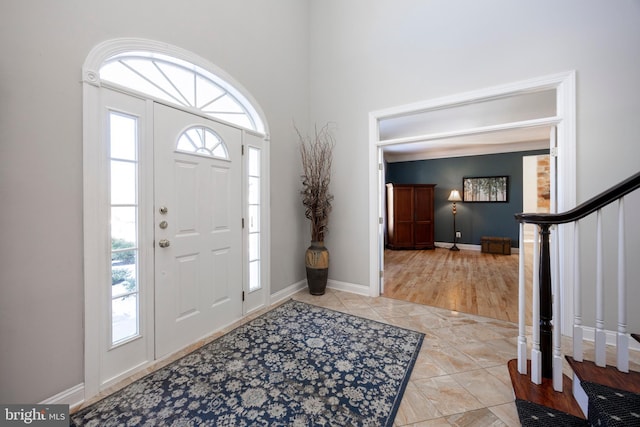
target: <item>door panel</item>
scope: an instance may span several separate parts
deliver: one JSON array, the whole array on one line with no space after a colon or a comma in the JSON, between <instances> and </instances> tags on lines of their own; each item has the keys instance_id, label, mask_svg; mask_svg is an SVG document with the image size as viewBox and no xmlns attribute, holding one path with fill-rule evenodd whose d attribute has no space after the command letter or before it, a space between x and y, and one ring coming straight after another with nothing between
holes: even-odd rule
<instances>
[{"instance_id":1,"label":"door panel","mask_svg":"<svg viewBox=\"0 0 640 427\"><path fill-rule=\"evenodd\" d=\"M242 267L241 132L234 128L156 103L154 110L155 168L155 224L156 359L176 351L240 318L242 314ZM177 142L182 132L194 126L200 126L211 130L223 140L229 155L228 160L212 157L202 151L187 153L176 150ZM166 220L166 229L158 226Z\"/></svg>"}]
</instances>

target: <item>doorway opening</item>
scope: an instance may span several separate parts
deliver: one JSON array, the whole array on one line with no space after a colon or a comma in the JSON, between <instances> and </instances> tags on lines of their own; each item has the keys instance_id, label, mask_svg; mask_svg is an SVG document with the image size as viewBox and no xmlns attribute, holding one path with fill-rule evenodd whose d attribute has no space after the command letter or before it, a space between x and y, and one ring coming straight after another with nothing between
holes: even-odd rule
<instances>
[{"instance_id":1,"label":"doorway opening","mask_svg":"<svg viewBox=\"0 0 640 427\"><path fill-rule=\"evenodd\" d=\"M383 190L385 162L391 157L398 158L419 152L442 157L444 152L470 153L476 153L484 144L481 139L487 135L495 136L496 146L505 142L502 136L511 141L518 141L514 134L536 130L546 132L552 127L557 128L557 135L548 146L557 166L553 189L556 193L557 211L563 211L575 206L575 72L568 72L413 104L395 107L370 113L370 147L369 151L370 169L370 296L378 296L384 288L384 247L385 223ZM552 94L554 111L552 115L533 110L524 115L502 116L496 113L502 105L521 102L526 104L535 96L543 97ZM572 230L562 228L557 236L561 254L571 254L569 248L572 244ZM570 263L557 259L560 283L572 283L572 272L561 267ZM477 113L484 108L490 111L481 123L469 123L469 117L460 113L467 111ZM563 286L561 300L571 301L573 291L571 286ZM573 314L570 304L566 304L563 320L570 319ZM406 125L403 131L393 131L393 125ZM563 321L563 325L571 323Z\"/></svg>"}]
</instances>

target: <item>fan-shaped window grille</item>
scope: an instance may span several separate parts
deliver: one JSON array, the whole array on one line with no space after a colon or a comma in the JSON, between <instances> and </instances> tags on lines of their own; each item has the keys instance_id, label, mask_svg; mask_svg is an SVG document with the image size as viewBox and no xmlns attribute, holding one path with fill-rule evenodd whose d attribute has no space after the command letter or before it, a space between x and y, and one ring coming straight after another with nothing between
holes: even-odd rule
<instances>
[{"instance_id":1,"label":"fan-shaped window grille","mask_svg":"<svg viewBox=\"0 0 640 427\"><path fill-rule=\"evenodd\" d=\"M182 133L177 142L177 150L183 152L196 154L225 159L229 159L228 151L224 142L217 133L208 128L201 126L196 126L188 129Z\"/></svg>"},{"instance_id":2,"label":"fan-shaped window grille","mask_svg":"<svg viewBox=\"0 0 640 427\"><path fill-rule=\"evenodd\" d=\"M162 54L145 52L129 52L113 56L104 62L100 69L100 79L112 82L186 108L196 109L207 115L254 131L263 132L263 127L257 114L247 99L237 90L217 76L191 63Z\"/></svg>"}]
</instances>

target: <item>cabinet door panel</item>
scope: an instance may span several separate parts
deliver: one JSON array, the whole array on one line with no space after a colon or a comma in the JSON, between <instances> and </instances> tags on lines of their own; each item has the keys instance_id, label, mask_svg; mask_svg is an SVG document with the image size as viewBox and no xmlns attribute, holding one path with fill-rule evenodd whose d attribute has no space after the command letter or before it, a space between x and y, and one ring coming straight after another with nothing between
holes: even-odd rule
<instances>
[{"instance_id":1,"label":"cabinet door panel","mask_svg":"<svg viewBox=\"0 0 640 427\"><path fill-rule=\"evenodd\" d=\"M414 237L414 245L416 249L431 248L434 246L434 240L432 222L430 221L423 221L421 222L416 222L415 226Z\"/></svg>"},{"instance_id":2,"label":"cabinet door panel","mask_svg":"<svg viewBox=\"0 0 640 427\"><path fill-rule=\"evenodd\" d=\"M399 248L410 248L414 246L414 224L411 222L404 222L402 223L397 223L395 231L395 246Z\"/></svg>"},{"instance_id":3,"label":"cabinet door panel","mask_svg":"<svg viewBox=\"0 0 640 427\"><path fill-rule=\"evenodd\" d=\"M414 244L417 249L430 248L434 248L433 223L433 187L414 187L414 216L415 220L414 237Z\"/></svg>"},{"instance_id":4,"label":"cabinet door panel","mask_svg":"<svg viewBox=\"0 0 640 427\"><path fill-rule=\"evenodd\" d=\"M415 193L415 212L414 217L417 222L424 221L431 222L433 215L433 188L427 188L418 187L414 189Z\"/></svg>"}]
</instances>

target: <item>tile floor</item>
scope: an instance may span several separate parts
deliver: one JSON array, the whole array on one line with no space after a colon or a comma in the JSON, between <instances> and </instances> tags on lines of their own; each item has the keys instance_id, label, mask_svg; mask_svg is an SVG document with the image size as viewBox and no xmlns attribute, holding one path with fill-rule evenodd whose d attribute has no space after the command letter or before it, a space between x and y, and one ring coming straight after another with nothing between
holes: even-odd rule
<instances>
[{"instance_id":1,"label":"tile floor","mask_svg":"<svg viewBox=\"0 0 640 427\"><path fill-rule=\"evenodd\" d=\"M419 331L426 334L393 426L437 427L444 426L494 427L503 426L516 427L520 425L514 402L514 397L507 367L507 361L516 357L517 324L383 297L374 298L328 289L324 296L311 296L305 288L293 295L294 299L363 317ZM273 306L257 312L166 358L159 360L139 372L112 386L80 405L72 408L72 413L97 401L146 375L199 348L227 332L273 308ZM640 371L640 352L633 350L630 354L630 370ZM615 348L607 347L607 363L615 366ZM594 360L592 344L585 342L585 360ZM562 346L564 354L570 354L571 340L563 336ZM565 361L564 374L571 376L572 372Z\"/></svg>"},{"instance_id":2,"label":"tile floor","mask_svg":"<svg viewBox=\"0 0 640 427\"><path fill-rule=\"evenodd\" d=\"M517 325L510 323L387 298L372 298L328 289L326 294L319 297L310 295L305 290L293 295L294 299L363 317L419 331L425 333L424 341L393 426L415 426L424 427L447 426L520 426L507 367L508 360L516 357Z\"/></svg>"}]
</instances>

